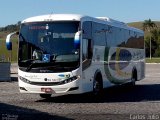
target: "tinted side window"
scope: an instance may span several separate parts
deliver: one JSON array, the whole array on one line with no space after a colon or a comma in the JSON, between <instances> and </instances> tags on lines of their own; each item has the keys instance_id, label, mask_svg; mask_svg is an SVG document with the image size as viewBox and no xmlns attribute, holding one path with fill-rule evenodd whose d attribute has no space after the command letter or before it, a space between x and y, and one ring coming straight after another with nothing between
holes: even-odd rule
<instances>
[{"instance_id":1,"label":"tinted side window","mask_svg":"<svg viewBox=\"0 0 160 120\"><path fill-rule=\"evenodd\" d=\"M120 35L119 30L120 29L116 29L118 28L112 26L111 28L110 26L110 31L111 32L107 33L107 40L108 46L115 47L118 45L121 33Z\"/></svg>"},{"instance_id":2,"label":"tinted side window","mask_svg":"<svg viewBox=\"0 0 160 120\"><path fill-rule=\"evenodd\" d=\"M93 23L93 36L94 44L97 45L103 46L106 45L106 31L105 30L107 29L106 25L98 23Z\"/></svg>"},{"instance_id":3,"label":"tinted side window","mask_svg":"<svg viewBox=\"0 0 160 120\"><path fill-rule=\"evenodd\" d=\"M144 48L144 38L142 34L134 31L130 31L129 33L131 34L129 35L127 40L125 44L125 47L131 48L135 48L142 49Z\"/></svg>"},{"instance_id":4,"label":"tinted side window","mask_svg":"<svg viewBox=\"0 0 160 120\"><path fill-rule=\"evenodd\" d=\"M83 22L82 28L83 32L83 39L92 39L92 22L88 21L84 21L86 22Z\"/></svg>"}]
</instances>

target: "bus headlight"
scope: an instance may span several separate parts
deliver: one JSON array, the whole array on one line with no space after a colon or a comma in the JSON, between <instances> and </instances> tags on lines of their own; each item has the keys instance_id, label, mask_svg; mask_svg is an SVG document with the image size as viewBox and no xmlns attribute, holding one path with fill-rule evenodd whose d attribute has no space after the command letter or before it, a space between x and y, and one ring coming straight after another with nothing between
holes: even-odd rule
<instances>
[{"instance_id":1,"label":"bus headlight","mask_svg":"<svg viewBox=\"0 0 160 120\"><path fill-rule=\"evenodd\" d=\"M80 78L80 76L74 76L72 77L71 77L67 79L65 79L64 82L63 80L61 84L65 84L71 82Z\"/></svg>"},{"instance_id":2,"label":"bus headlight","mask_svg":"<svg viewBox=\"0 0 160 120\"><path fill-rule=\"evenodd\" d=\"M21 76L19 76L19 79L26 83L30 83L31 82L27 79Z\"/></svg>"}]
</instances>

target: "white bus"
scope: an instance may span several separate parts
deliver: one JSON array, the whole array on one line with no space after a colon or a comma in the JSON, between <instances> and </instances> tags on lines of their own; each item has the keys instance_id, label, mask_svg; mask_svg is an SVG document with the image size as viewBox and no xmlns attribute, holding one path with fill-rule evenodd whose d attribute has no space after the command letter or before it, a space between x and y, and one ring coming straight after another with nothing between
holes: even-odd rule
<instances>
[{"instance_id":1,"label":"white bus","mask_svg":"<svg viewBox=\"0 0 160 120\"><path fill-rule=\"evenodd\" d=\"M21 24L20 31L18 32L19 36L18 61L18 75L19 89L21 93L38 93L41 97L46 98L51 97L52 94L57 95L73 94L77 94L89 92L93 92L95 94L99 94L105 88L110 87L116 85L121 85L126 83L130 83L131 85L135 85L135 82L144 78L145 76L145 57L144 34L141 30L134 28L128 26L124 23L104 17L99 17L95 18L87 16L78 15L70 14L50 14L52 15L47 15L32 17L24 20ZM10 38L14 33L12 33L7 36L6 43L8 49L11 49L12 46Z\"/></svg>"}]
</instances>

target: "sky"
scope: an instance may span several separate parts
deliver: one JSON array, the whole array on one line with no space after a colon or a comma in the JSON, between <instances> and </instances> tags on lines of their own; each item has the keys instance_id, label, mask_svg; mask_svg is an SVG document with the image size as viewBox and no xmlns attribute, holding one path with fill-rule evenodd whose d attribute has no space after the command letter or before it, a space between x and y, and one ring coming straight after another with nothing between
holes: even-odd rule
<instances>
[{"instance_id":1,"label":"sky","mask_svg":"<svg viewBox=\"0 0 160 120\"><path fill-rule=\"evenodd\" d=\"M0 7L0 27L3 27L7 25L14 24L27 18L39 15L49 14L54 13L52 14L63 13L80 14L95 17L107 17L124 22L128 23L131 22L143 21L150 18L151 20L156 21L160 21L160 0L1 0Z\"/></svg>"}]
</instances>

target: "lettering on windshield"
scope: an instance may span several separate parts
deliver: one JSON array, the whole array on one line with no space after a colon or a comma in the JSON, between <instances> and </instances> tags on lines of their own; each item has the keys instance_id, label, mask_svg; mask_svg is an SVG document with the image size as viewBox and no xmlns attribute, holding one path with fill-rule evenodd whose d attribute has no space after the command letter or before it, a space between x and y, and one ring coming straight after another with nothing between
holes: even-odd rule
<instances>
[{"instance_id":1,"label":"lettering on windshield","mask_svg":"<svg viewBox=\"0 0 160 120\"><path fill-rule=\"evenodd\" d=\"M53 38L74 38L75 34L76 33L53 33Z\"/></svg>"},{"instance_id":2,"label":"lettering on windshield","mask_svg":"<svg viewBox=\"0 0 160 120\"><path fill-rule=\"evenodd\" d=\"M29 29L32 30L48 30L49 28L48 24L47 23L45 27L44 25L42 26L29 26Z\"/></svg>"},{"instance_id":3,"label":"lettering on windshield","mask_svg":"<svg viewBox=\"0 0 160 120\"><path fill-rule=\"evenodd\" d=\"M46 26L29 26L29 29L32 30L42 30L46 29Z\"/></svg>"}]
</instances>

